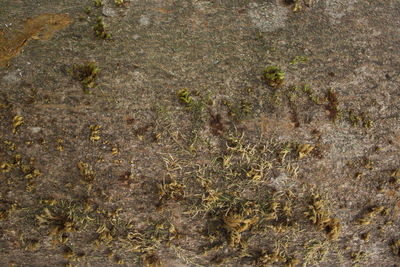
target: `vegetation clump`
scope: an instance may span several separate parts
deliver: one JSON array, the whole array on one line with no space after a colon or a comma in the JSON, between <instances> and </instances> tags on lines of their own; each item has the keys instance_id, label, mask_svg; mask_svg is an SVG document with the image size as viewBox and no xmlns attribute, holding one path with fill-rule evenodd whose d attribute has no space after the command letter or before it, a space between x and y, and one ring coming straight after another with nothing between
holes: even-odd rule
<instances>
[{"instance_id":1,"label":"vegetation clump","mask_svg":"<svg viewBox=\"0 0 400 267\"><path fill-rule=\"evenodd\" d=\"M326 109L330 112L329 116L332 121L336 124L337 120L341 114L342 112L339 108L339 104L338 99L336 94L331 87L330 89L327 93L326 96L328 103L326 107Z\"/></svg>"},{"instance_id":2,"label":"vegetation clump","mask_svg":"<svg viewBox=\"0 0 400 267\"><path fill-rule=\"evenodd\" d=\"M275 66L268 66L265 71L265 77L268 84L273 87L278 87L282 85L285 74L279 67Z\"/></svg>"},{"instance_id":3,"label":"vegetation clump","mask_svg":"<svg viewBox=\"0 0 400 267\"><path fill-rule=\"evenodd\" d=\"M385 212L385 208L382 206L378 206L376 207L370 208L366 214L358 220L359 224L364 226L365 225L369 225L374 217L379 214Z\"/></svg>"},{"instance_id":4,"label":"vegetation clump","mask_svg":"<svg viewBox=\"0 0 400 267\"><path fill-rule=\"evenodd\" d=\"M103 2L100 0L94 0L93 2L95 6L95 7L99 7L103 6Z\"/></svg>"},{"instance_id":5,"label":"vegetation clump","mask_svg":"<svg viewBox=\"0 0 400 267\"><path fill-rule=\"evenodd\" d=\"M332 218L329 213L325 207L325 202L318 193L313 193L309 202L308 211L304 213L308 219L312 221L313 224L317 225L319 229L325 231L328 238L333 239L337 239L340 233L341 228L341 224L337 218Z\"/></svg>"},{"instance_id":6,"label":"vegetation clump","mask_svg":"<svg viewBox=\"0 0 400 267\"><path fill-rule=\"evenodd\" d=\"M116 4L119 8L120 7L124 4L124 0L114 0L115 6Z\"/></svg>"},{"instance_id":7,"label":"vegetation clump","mask_svg":"<svg viewBox=\"0 0 400 267\"><path fill-rule=\"evenodd\" d=\"M181 102L190 107L191 106L193 105L193 101L191 96L190 96L188 91L185 87L185 89L181 89L177 94L179 99L180 99Z\"/></svg>"},{"instance_id":8,"label":"vegetation clump","mask_svg":"<svg viewBox=\"0 0 400 267\"><path fill-rule=\"evenodd\" d=\"M12 131L13 133L17 133L18 132L18 128L24 123L23 117L18 115L14 117L13 122L13 127Z\"/></svg>"},{"instance_id":9,"label":"vegetation clump","mask_svg":"<svg viewBox=\"0 0 400 267\"><path fill-rule=\"evenodd\" d=\"M97 37L101 39L105 39L106 40L111 38L111 35L107 32L106 31L105 26L103 22L101 17L99 16L96 21L97 24L93 27L94 30Z\"/></svg>"},{"instance_id":10,"label":"vegetation clump","mask_svg":"<svg viewBox=\"0 0 400 267\"><path fill-rule=\"evenodd\" d=\"M80 228L85 226L91 219L82 209L75 204L71 202L62 201L59 203L51 204L43 209L42 214L36 216L36 218L40 227L49 227L50 231L49 235L52 237L52 243L53 247L57 244L65 244L68 240L71 233L75 232L79 232Z\"/></svg>"},{"instance_id":11,"label":"vegetation clump","mask_svg":"<svg viewBox=\"0 0 400 267\"><path fill-rule=\"evenodd\" d=\"M185 185L178 183L176 180L172 179L170 183L167 183L163 182L162 184L158 184L157 186L159 190L158 194L159 196L159 203L158 205L161 210L167 201L172 200L178 201L183 199L184 195L184 193Z\"/></svg>"},{"instance_id":12,"label":"vegetation clump","mask_svg":"<svg viewBox=\"0 0 400 267\"><path fill-rule=\"evenodd\" d=\"M309 58L308 60L308 57L302 56L296 56L290 63L290 65L294 65L299 63L308 62Z\"/></svg>"},{"instance_id":13,"label":"vegetation clump","mask_svg":"<svg viewBox=\"0 0 400 267\"><path fill-rule=\"evenodd\" d=\"M398 255L396 256L400 256L400 239L396 239L398 240L394 240L392 245L391 246L393 254Z\"/></svg>"},{"instance_id":14,"label":"vegetation clump","mask_svg":"<svg viewBox=\"0 0 400 267\"><path fill-rule=\"evenodd\" d=\"M95 80L96 80L99 69L95 64L94 62L90 62L82 65L78 65L74 64L72 70L68 70L71 76L75 79L81 82L83 89L85 93L91 93L90 89L94 88L95 86Z\"/></svg>"}]
</instances>

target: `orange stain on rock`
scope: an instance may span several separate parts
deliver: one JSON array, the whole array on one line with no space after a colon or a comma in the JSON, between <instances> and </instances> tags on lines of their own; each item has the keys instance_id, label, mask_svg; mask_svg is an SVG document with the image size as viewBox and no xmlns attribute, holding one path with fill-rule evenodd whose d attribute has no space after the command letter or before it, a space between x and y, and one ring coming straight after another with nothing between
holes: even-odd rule
<instances>
[{"instance_id":1,"label":"orange stain on rock","mask_svg":"<svg viewBox=\"0 0 400 267\"><path fill-rule=\"evenodd\" d=\"M23 26L23 30L15 33L14 35L7 39L4 36L4 32L0 29L0 67L4 67L7 66L9 60L19 54L28 41L32 39L40 39L44 41L49 40L54 33L68 26L72 22L72 18L66 14L43 14L33 18L29 18L25 21ZM40 32L42 34L39 36Z\"/></svg>"}]
</instances>

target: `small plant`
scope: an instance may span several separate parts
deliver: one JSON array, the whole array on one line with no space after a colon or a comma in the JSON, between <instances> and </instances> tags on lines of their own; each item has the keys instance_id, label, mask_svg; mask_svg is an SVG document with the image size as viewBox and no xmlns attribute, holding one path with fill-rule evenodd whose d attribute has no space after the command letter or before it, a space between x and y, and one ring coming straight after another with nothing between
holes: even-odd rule
<instances>
[{"instance_id":1,"label":"small plant","mask_svg":"<svg viewBox=\"0 0 400 267\"><path fill-rule=\"evenodd\" d=\"M115 6L116 4L119 8L120 7L124 4L124 0L114 0Z\"/></svg>"},{"instance_id":2,"label":"small plant","mask_svg":"<svg viewBox=\"0 0 400 267\"><path fill-rule=\"evenodd\" d=\"M18 129L24 122L23 117L21 116L15 116L13 120L13 128L12 132L15 133L19 132L18 131Z\"/></svg>"},{"instance_id":3,"label":"small plant","mask_svg":"<svg viewBox=\"0 0 400 267\"><path fill-rule=\"evenodd\" d=\"M99 7L103 6L103 2L100 0L94 0L93 2L95 6L95 7Z\"/></svg>"},{"instance_id":4,"label":"small plant","mask_svg":"<svg viewBox=\"0 0 400 267\"><path fill-rule=\"evenodd\" d=\"M168 183L167 184L164 180L162 184L157 184L158 189L159 201L158 206L161 210L166 203L166 202L170 200L178 201L183 199L184 195L184 193L185 185L178 183L173 179Z\"/></svg>"},{"instance_id":5,"label":"small plant","mask_svg":"<svg viewBox=\"0 0 400 267\"><path fill-rule=\"evenodd\" d=\"M61 202L60 205L49 207L45 207L40 215L36 215L36 218L40 227L48 227L50 231L49 235L52 237L52 244L53 248L56 244L65 244L68 240L69 236L71 233L79 231L79 226L83 226L87 223L88 219L87 215L83 213L80 209L70 202Z\"/></svg>"},{"instance_id":6,"label":"small plant","mask_svg":"<svg viewBox=\"0 0 400 267\"><path fill-rule=\"evenodd\" d=\"M294 149L295 149L298 156L299 161L300 160L311 153L311 152L315 147L314 145L308 144L294 144Z\"/></svg>"},{"instance_id":7,"label":"small plant","mask_svg":"<svg viewBox=\"0 0 400 267\"><path fill-rule=\"evenodd\" d=\"M72 70L69 70L70 75L75 79L81 82L83 88L86 93L90 93L89 89L95 87L95 79L97 78L97 74L99 69L93 62L91 62L81 65L74 65Z\"/></svg>"},{"instance_id":8,"label":"small plant","mask_svg":"<svg viewBox=\"0 0 400 267\"><path fill-rule=\"evenodd\" d=\"M318 193L313 193L309 202L308 210L305 214L309 220L311 220L313 224L317 225L320 230L325 230L327 237L334 240L338 238L341 228L341 224L337 218L332 218L329 213L325 207L325 202Z\"/></svg>"},{"instance_id":9,"label":"small plant","mask_svg":"<svg viewBox=\"0 0 400 267\"><path fill-rule=\"evenodd\" d=\"M398 256L400 256L400 239L396 239L398 240L394 240L391 246L393 254L394 254Z\"/></svg>"},{"instance_id":10,"label":"small plant","mask_svg":"<svg viewBox=\"0 0 400 267\"><path fill-rule=\"evenodd\" d=\"M186 89L181 89L177 94L179 98L181 101L182 102L188 106L192 106L193 105L193 101L192 98L189 94L188 90L185 88Z\"/></svg>"},{"instance_id":11,"label":"small plant","mask_svg":"<svg viewBox=\"0 0 400 267\"><path fill-rule=\"evenodd\" d=\"M296 56L290 63L290 65L294 65L299 63L308 62L309 58L308 60L308 57L302 56Z\"/></svg>"},{"instance_id":12,"label":"small plant","mask_svg":"<svg viewBox=\"0 0 400 267\"><path fill-rule=\"evenodd\" d=\"M91 124L89 127L91 131L90 140L91 142L95 142L100 140L100 138L101 138L99 134L101 127L100 125L95 125Z\"/></svg>"},{"instance_id":13,"label":"small plant","mask_svg":"<svg viewBox=\"0 0 400 267\"><path fill-rule=\"evenodd\" d=\"M97 24L93 27L94 30L97 37L101 39L105 39L106 40L111 38L111 36L110 34L106 32L105 26L103 22L101 17L99 16L96 21Z\"/></svg>"},{"instance_id":14,"label":"small plant","mask_svg":"<svg viewBox=\"0 0 400 267\"><path fill-rule=\"evenodd\" d=\"M364 214L364 216L358 219L358 221L362 226L369 225L374 217L376 217L376 215L381 214L385 211L385 208L382 206L378 206L376 207L370 208L366 214Z\"/></svg>"},{"instance_id":15,"label":"small plant","mask_svg":"<svg viewBox=\"0 0 400 267\"><path fill-rule=\"evenodd\" d=\"M361 119L359 115L358 117L352 109L347 109L348 114L350 122L352 123L353 127L356 127L360 121Z\"/></svg>"},{"instance_id":16,"label":"small plant","mask_svg":"<svg viewBox=\"0 0 400 267\"><path fill-rule=\"evenodd\" d=\"M278 87L283 84L283 81L285 73L278 67L276 66L268 66L265 71L265 77L268 84L273 87Z\"/></svg>"}]
</instances>

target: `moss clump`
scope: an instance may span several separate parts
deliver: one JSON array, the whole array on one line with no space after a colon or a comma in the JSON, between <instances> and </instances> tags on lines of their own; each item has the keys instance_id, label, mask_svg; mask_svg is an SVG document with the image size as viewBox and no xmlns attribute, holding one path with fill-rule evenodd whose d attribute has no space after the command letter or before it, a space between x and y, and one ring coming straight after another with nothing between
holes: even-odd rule
<instances>
[{"instance_id":1,"label":"moss clump","mask_svg":"<svg viewBox=\"0 0 400 267\"><path fill-rule=\"evenodd\" d=\"M106 31L105 26L103 22L101 17L98 17L96 21L97 24L93 27L94 30L97 37L101 39L105 39L106 40L111 38L111 35L107 32Z\"/></svg>"},{"instance_id":2,"label":"moss clump","mask_svg":"<svg viewBox=\"0 0 400 267\"><path fill-rule=\"evenodd\" d=\"M329 213L325 207L325 201L320 197L318 193L313 194L309 203L308 210L305 214L309 220L310 220L321 229L325 231L328 238L333 239L337 239L340 233L341 228L341 224L337 218L331 218Z\"/></svg>"},{"instance_id":3,"label":"moss clump","mask_svg":"<svg viewBox=\"0 0 400 267\"><path fill-rule=\"evenodd\" d=\"M360 116L356 115L354 111L351 109L347 109L348 114L349 118L350 121L353 127L356 127L361 120Z\"/></svg>"},{"instance_id":4,"label":"moss clump","mask_svg":"<svg viewBox=\"0 0 400 267\"><path fill-rule=\"evenodd\" d=\"M99 69L93 62L91 62L81 65L74 65L72 70L69 70L70 75L75 79L81 82L83 88L86 93L90 93L90 89L94 87L95 87L95 79L97 78L97 74Z\"/></svg>"},{"instance_id":5,"label":"moss clump","mask_svg":"<svg viewBox=\"0 0 400 267\"><path fill-rule=\"evenodd\" d=\"M273 87L278 87L283 84L283 81L285 73L278 67L276 66L268 66L265 71L265 77L268 84Z\"/></svg>"},{"instance_id":6,"label":"moss clump","mask_svg":"<svg viewBox=\"0 0 400 267\"><path fill-rule=\"evenodd\" d=\"M119 8L120 7L124 4L124 0L114 0L115 6L116 4Z\"/></svg>"},{"instance_id":7,"label":"moss clump","mask_svg":"<svg viewBox=\"0 0 400 267\"><path fill-rule=\"evenodd\" d=\"M371 222L376 216L376 215L384 213L385 209L383 206L376 206L378 207L369 208L368 212L362 217L358 219L358 221L362 226L369 225Z\"/></svg>"},{"instance_id":8,"label":"moss clump","mask_svg":"<svg viewBox=\"0 0 400 267\"><path fill-rule=\"evenodd\" d=\"M158 195L159 195L159 199L158 208L162 210L163 206L165 205L167 201L172 200L178 201L183 199L184 195L184 193L185 185L177 182L173 179L168 183L165 183L165 181L161 184L157 184L157 186L159 190Z\"/></svg>"},{"instance_id":9,"label":"moss clump","mask_svg":"<svg viewBox=\"0 0 400 267\"><path fill-rule=\"evenodd\" d=\"M308 60L308 57L302 56L296 56L290 63L290 65L294 65L299 63L308 62L309 58Z\"/></svg>"},{"instance_id":10,"label":"moss clump","mask_svg":"<svg viewBox=\"0 0 400 267\"><path fill-rule=\"evenodd\" d=\"M396 239L398 240L394 240L391 246L392 250L392 251L395 255L400 256L400 239Z\"/></svg>"},{"instance_id":11,"label":"moss clump","mask_svg":"<svg viewBox=\"0 0 400 267\"><path fill-rule=\"evenodd\" d=\"M188 91L185 87L185 89L182 89L177 93L178 97L182 103L183 103L188 106L192 106L193 105L193 101L191 96L190 96Z\"/></svg>"},{"instance_id":12,"label":"moss clump","mask_svg":"<svg viewBox=\"0 0 400 267\"><path fill-rule=\"evenodd\" d=\"M13 122L13 127L12 131L14 134L18 132L18 128L24 123L23 117L18 115L14 117Z\"/></svg>"},{"instance_id":13,"label":"moss clump","mask_svg":"<svg viewBox=\"0 0 400 267\"><path fill-rule=\"evenodd\" d=\"M103 2L100 0L95 0L93 1L95 6L95 7L99 7L103 6Z\"/></svg>"}]
</instances>

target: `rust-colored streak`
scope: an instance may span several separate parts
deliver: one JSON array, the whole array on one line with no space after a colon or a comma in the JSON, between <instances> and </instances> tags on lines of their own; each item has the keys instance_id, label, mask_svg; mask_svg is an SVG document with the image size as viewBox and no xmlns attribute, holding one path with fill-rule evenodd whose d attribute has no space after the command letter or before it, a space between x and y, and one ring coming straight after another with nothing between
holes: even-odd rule
<instances>
[{"instance_id":1,"label":"rust-colored streak","mask_svg":"<svg viewBox=\"0 0 400 267\"><path fill-rule=\"evenodd\" d=\"M45 41L49 40L54 33L68 26L72 22L72 18L66 14L43 14L33 18L28 18L24 23L22 31L17 32L13 35L6 39L2 30L0 30L0 67L4 67L7 66L9 60L19 54L28 41L32 39L40 39Z\"/></svg>"}]
</instances>

